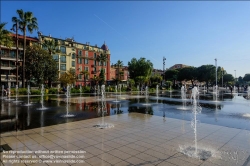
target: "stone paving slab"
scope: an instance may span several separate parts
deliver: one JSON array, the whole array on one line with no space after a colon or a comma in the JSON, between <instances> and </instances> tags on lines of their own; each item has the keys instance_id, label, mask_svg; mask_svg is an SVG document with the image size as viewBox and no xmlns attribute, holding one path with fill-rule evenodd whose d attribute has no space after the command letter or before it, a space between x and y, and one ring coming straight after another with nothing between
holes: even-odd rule
<instances>
[{"instance_id":1,"label":"stone paving slab","mask_svg":"<svg viewBox=\"0 0 250 166\"><path fill-rule=\"evenodd\" d=\"M1 153L1 165L70 165L75 166L79 165L92 166L99 166L112 165L123 166L141 165L145 166L149 165L154 166L183 166L227 166L234 165L250 166L250 131L219 126L209 124L199 123L197 130L197 144L198 148L204 149L212 151L214 155L205 161L190 157L180 152L180 147L185 146L194 146L194 132L189 121L170 118L163 119L162 117L142 114L138 113L130 113L128 114L121 114L110 116L104 118L105 123L113 124L114 128L102 129L96 128L92 126L102 123L102 118L98 118L79 121L16 132L10 132L1 134L1 144L7 144L15 151L32 151L31 156L22 156L18 159L20 163L2 163L6 160L6 156L11 154ZM52 151L66 152L71 151L81 151L85 151L84 158L79 159L80 163L69 163L68 160L73 158L67 158L59 153L52 153ZM54 159L41 158L40 155L53 155ZM39 163L28 163L25 161L34 161L39 159ZM36 153L37 150L44 151L44 154ZM52 163L58 161L59 163Z\"/></svg>"}]
</instances>

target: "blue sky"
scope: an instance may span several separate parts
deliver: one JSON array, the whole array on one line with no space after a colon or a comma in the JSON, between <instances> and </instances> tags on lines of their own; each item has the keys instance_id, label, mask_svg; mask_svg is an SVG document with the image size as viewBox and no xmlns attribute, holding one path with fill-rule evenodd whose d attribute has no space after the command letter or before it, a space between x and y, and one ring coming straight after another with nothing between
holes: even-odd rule
<instances>
[{"instance_id":1,"label":"blue sky","mask_svg":"<svg viewBox=\"0 0 250 166\"><path fill-rule=\"evenodd\" d=\"M101 46L105 41L111 52L111 63L116 63L119 59L126 65L134 57L138 59L143 56L154 64L154 68L163 69L162 61L164 55L166 58L166 69L175 64L179 63L197 67L207 64L215 64L215 58L218 58L217 65L223 67L229 73L235 76L234 70L236 70L236 76L243 76L247 73L250 73L250 2L220 1L179 1L175 2L169 1L138 1L134 2L128 1L97 1L93 2L87 1L75 1L71 2L67 1L44 1L46 2L38 1L1 1L1 22L8 22L7 29L10 29L12 25L11 18L16 15L16 9L22 9L25 11L31 11L38 20L39 30L45 35L51 35L58 38L74 37L77 42L83 43L90 42L91 45L96 45ZM29 36L37 36L36 32Z\"/></svg>"}]
</instances>

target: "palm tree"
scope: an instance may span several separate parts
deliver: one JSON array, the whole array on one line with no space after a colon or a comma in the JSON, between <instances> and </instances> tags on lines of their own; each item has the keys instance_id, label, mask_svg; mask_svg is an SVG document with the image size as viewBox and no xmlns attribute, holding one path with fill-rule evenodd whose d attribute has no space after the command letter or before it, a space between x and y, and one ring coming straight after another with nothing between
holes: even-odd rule
<instances>
[{"instance_id":1,"label":"palm tree","mask_svg":"<svg viewBox=\"0 0 250 166\"><path fill-rule=\"evenodd\" d=\"M103 69L104 69L103 65L104 67L104 62L108 61L107 60L107 55L103 54L102 54L97 57L97 61L101 62L101 63L102 68L103 72L105 71ZM106 73L103 74L106 75ZM104 79L104 81L105 81L105 80Z\"/></svg>"},{"instance_id":2,"label":"palm tree","mask_svg":"<svg viewBox=\"0 0 250 166\"><path fill-rule=\"evenodd\" d=\"M55 39L49 40L47 40L45 39L43 44L42 44L48 51L50 55L57 53L60 53L60 49L59 51L58 47L59 46L58 41L53 40Z\"/></svg>"},{"instance_id":3,"label":"palm tree","mask_svg":"<svg viewBox=\"0 0 250 166\"><path fill-rule=\"evenodd\" d=\"M86 87L86 78L89 74L89 71L85 70L81 71L80 74L84 76L84 84Z\"/></svg>"},{"instance_id":4,"label":"palm tree","mask_svg":"<svg viewBox=\"0 0 250 166\"><path fill-rule=\"evenodd\" d=\"M51 39L53 40L46 40L46 38L42 44L43 47L46 48L46 49L50 55L57 54L55 53L60 53L60 50L58 48L59 44L57 40ZM50 78L48 81L48 85L51 86L52 82Z\"/></svg>"},{"instance_id":5,"label":"palm tree","mask_svg":"<svg viewBox=\"0 0 250 166\"><path fill-rule=\"evenodd\" d=\"M120 72L120 68L123 66L123 62L119 60L118 60L116 64L115 64L118 68L118 79L120 82L121 78L121 73L122 73L124 72Z\"/></svg>"},{"instance_id":6,"label":"palm tree","mask_svg":"<svg viewBox=\"0 0 250 166\"><path fill-rule=\"evenodd\" d=\"M19 10L17 10L18 18L16 17L12 17L13 27L13 28L16 27L16 23L17 24L19 25L19 29L23 32L24 41L23 50L23 60L22 71L23 75L22 82L22 86L25 87L25 65L26 61L25 61L26 43L26 30L27 30L31 33L34 31L32 30L37 30L38 28L37 18L33 16L33 13L28 11L29 12L25 12L21 9Z\"/></svg>"},{"instance_id":7,"label":"palm tree","mask_svg":"<svg viewBox=\"0 0 250 166\"><path fill-rule=\"evenodd\" d=\"M10 48L13 44L12 37L11 39L10 32L5 29L4 26L8 23L0 23L0 86L2 84L1 81L1 57L2 57L1 53L2 55L1 50L1 45L4 45Z\"/></svg>"}]
</instances>

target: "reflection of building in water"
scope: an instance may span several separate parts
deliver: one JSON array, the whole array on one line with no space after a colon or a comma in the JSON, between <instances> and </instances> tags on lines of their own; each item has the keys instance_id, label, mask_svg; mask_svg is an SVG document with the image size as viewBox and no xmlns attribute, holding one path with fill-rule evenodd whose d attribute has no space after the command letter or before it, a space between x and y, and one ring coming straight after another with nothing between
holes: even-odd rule
<instances>
[{"instance_id":1,"label":"reflection of building in water","mask_svg":"<svg viewBox=\"0 0 250 166\"><path fill-rule=\"evenodd\" d=\"M76 103L76 111L83 111L94 112L98 112L98 102L91 103L91 102L88 103L84 101L81 102L83 103ZM107 112L107 115L110 115L111 105L110 103L105 102L103 103L106 103L106 110L103 110ZM99 103L99 107L101 107L101 103Z\"/></svg>"}]
</instances>

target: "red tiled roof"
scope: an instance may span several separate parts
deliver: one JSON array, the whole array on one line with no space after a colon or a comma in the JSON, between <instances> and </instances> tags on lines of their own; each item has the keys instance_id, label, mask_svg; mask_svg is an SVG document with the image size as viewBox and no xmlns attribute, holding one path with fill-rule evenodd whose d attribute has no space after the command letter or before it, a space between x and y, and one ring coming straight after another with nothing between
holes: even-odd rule
<instances>
[{"instance_id":1,"label":"red tiled roof","mask_svg":"<svg viewBox=\"0 0 250 166\"><path fill-rule=\"evenodd\" d=\"M26 36L26 40L28 40L38 42L39 40L37 38ZM24 37L23 35L19 35L18 33L18 38L21 39L25 38ZM11 36L16 37L16 34L13 34L12 32Z\"/></svg>"}]
</instances>

